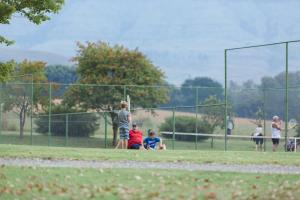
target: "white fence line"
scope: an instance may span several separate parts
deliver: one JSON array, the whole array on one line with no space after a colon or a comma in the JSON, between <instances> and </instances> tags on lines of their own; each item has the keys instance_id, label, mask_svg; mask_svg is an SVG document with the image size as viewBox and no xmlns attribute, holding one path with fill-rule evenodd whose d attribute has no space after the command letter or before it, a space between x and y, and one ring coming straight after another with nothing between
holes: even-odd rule
<instances>
[{"instance_id":1,"label":"white fence line","mask_svg":"<svg viewBox=\"0 0 300 200\"><path fill-rule=\"evenodd\" d=\"M191 136L195 136L202 137L200 136L209 137L215 137L224 138L225 136L226 135L218 134L214 134L196 133L188 133L178 132L174 132L174 135L182 135ZM227 135L228 138L246 138L250 139L253 138L257 138L257 136L253 136L237 135ZM295 147L294 152L298 151L297 150L297 140L300 140L300 137L288 137L288 139L290 139L294 140ZM167 135L173 135L173 132L170 132L164 131L159 133ZM272 139L272 137L268 136L258 136L258 138L267 139ZM280 138L282 140L286 138Z\"/></svg>"}]
</instances>

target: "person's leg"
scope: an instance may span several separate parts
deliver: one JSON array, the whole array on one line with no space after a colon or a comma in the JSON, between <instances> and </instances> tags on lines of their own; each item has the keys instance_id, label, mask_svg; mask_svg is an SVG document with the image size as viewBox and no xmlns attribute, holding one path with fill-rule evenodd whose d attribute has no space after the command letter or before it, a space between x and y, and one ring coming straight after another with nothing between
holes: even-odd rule
<instances>
[{"instance_id":1,"label":"person's leg","mask_svg":"<svg viewBox=\"0 0 300 200\"><path fill-rule=\"evenodd\" d=\"M158 149L162 150L166 150L166 146L167 145L163 144L159 146L161 147Z\"/></svg>"},{"instance_id":2,"label":"person's leg","mask_svg":"<svg viewBox=\"0 0 300 200\"><path fill-rule=\"evenodd\" d=\"M126 138L124 141L124 149L127 149L128 147L128 140Z\"/></svg>"},{"instance_id":3,"label":"person's leg","mask_svg":"<svg viewBox=\"0 0 300 200\"><path fill-rule=\"evenodd\" d=\"M274 153L275 151L275 147L276 145L275 140L276 139L272 138L272 149Z\"/></svg>"},{"instance_id":4,"label":"person's leg","mask_svg":"<svg viewBox=\"0 0 300 200\"><path fill-rule=\"evenodd\" d=\"M121 149L124 149L124 139L122 139L121 142Z\"/></svg>"},{"instance_id":5,"label":"person's leg","mask_svg":"<svg viewBox=\"0 0 300 200\"><path fill-rule=\"evenodd\" d=\"M122 140L119 140L115 148L116 149L118 149L120 145L121 141Z\"/></svg>"}]
</instances>

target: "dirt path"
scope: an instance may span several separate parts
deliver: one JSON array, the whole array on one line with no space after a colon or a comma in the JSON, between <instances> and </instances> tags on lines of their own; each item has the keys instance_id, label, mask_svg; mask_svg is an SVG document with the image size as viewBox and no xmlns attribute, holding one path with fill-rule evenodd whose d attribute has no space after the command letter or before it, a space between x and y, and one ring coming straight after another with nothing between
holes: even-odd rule
<instances>
[{"instance_id":1,"label":"dirt path","mask_svg":"<svg viewBox=\"0 0 300 200\"><path fill-rule=\"evenodd\" d=\"M172 162L152 162L130 161L95 161L73 160L53 160L35 159L13 158L0 158L0 165L15 166L47 167L60 167L83 168L118 168L151 169L168 169L185 170L194 171L198 170L209 171L235 172L250 173L260 173L293 174L300 174L300 166L293 166L267 165L260 165L254 164L250 165L228 164L218 164L214 163L206 164L201 164L182 162L178 163Z\"/></svg>"}]
</instances>

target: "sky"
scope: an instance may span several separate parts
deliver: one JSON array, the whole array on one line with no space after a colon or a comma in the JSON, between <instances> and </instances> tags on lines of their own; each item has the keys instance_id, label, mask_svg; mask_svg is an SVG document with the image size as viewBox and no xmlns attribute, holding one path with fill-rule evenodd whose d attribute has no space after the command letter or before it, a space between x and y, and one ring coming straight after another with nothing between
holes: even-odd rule
<instances>
[{"instance_id":1,"label":"sky","mask_svg":"<svg viewBox=\"0 0 300 200\"><path fill-rule=\"evenodd\" d=\"M169 82L175 84L181 84L185 79L200 76L209 76L221 82L224 82L224 49L233 47L290 40L300 39L300 1L294 0L242 0L133 0L66 0L64 7L58 15L51 15L51 20L37 26L17 15L13 19L10 25L0 25L0 34L15 40L15 44L10 47L0 47L0 52L8 54L13 57L16 50L34 54L41 52L49 52L52 56L57 55L60 59L64 58L68 60L76 55L76 42L97 41L105 41L111 44L121 44L133 49L137 47L151 59L153 63L164 71ZM284 70L284 46L237 52L230 52L229 57L230 70L229 79L240 82L250 78L258 82L261 76L274 75ZM292 68L297 69L299 61L297 53L300 49L300 44L292 46L290 55Z\"/></svg>"}]
</instances>

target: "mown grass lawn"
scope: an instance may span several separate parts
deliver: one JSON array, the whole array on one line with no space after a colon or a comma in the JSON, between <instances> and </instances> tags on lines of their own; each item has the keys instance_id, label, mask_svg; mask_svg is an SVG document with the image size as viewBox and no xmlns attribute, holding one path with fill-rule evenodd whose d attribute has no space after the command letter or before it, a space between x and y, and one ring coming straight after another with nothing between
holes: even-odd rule
<instances>
[{"instance_id":1,"label":"mown grass lawn","mask_svg":"<svg viewBox=\"0 0 300 200\"><path fill-rule=\"evenodd\" d=\"M155 151L120 150L106 149L73 148L55 147L26 146L18 145L0 145L0 157L36 158L51 159L95 160L125 160L148 161L177 162L211 163L244 164L272 164L287 165L300 166L299 153L287 152L264 152L242 151L205 151L177 150Z\"/></svg>"},{"instance_id":2,"label":"mown grass lawn","mask_svg":"<svg viewBox=\"0 0 300 200\"><path fill-rule=\"evenodd\" d=\"M299 176L291 175L263 175L239 173L226 173L195 171L165 170L109 169L85 169L63 168L42 168L14 167L2 166L0 172L0 199L10 200L11 199L70 199L74 200L91 199L299 199L300 193L300 183Z\"/></svg>"}]
</instances>

